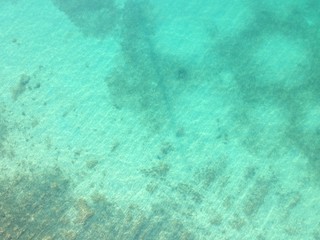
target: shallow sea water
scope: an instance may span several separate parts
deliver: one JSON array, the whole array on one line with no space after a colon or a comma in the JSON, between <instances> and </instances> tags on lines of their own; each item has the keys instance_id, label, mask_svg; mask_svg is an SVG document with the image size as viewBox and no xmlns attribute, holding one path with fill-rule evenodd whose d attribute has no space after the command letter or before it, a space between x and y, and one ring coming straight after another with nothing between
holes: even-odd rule
<instances>
[{"instance_id":1,"label":"shallow sea water","mask_svg":"<svg viewBox=\"0 0 320 240\"><path fill-rule=\"evenodd\" d=\"M93 239L122 240L256 239L261 240L277 239L320 240L320 31L320 3L312 0L300 1L281 1L267 0L262 3L250 0L217 1L91 0L0 0L0 239L42 239L88 240Z\"/></svg>"}]
</instances>

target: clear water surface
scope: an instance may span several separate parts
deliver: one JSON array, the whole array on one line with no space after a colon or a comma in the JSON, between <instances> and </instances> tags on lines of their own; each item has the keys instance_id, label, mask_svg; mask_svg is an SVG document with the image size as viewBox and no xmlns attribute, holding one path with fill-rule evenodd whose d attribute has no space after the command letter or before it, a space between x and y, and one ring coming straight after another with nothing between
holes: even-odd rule
<instances>
[{"instance_id":1,"label":"clear water surface","mask_svg":"<svg viewBox=\"0 0 320 240\"><path fill-rule=\"evenodd\" d=\"M295 239L320 240L320 2L315 0L279 1L234 0L230 1L162 0L0 0L0 239L9 240L21 239L112 240L191 240L196 239L243 240Z\"/></svg>"}]
</instances>

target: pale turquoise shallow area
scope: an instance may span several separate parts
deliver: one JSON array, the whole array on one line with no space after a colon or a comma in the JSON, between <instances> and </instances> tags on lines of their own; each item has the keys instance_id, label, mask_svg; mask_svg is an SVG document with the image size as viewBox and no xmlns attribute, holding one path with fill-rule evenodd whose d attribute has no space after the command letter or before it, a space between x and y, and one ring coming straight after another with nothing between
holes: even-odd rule
<instances>
[{"instance_id":1,"label":"pale turquoise shallow area","mask_svg":"<svg viewBox=\"0 0 320 240\"><path fill-rule=\"evenodd\" d=\"M0 232L0 239L131 240L195 240L200 239L239 240L320 239L320 2L312 0L298 1L268 1L241 0L225 1L85 0L0 0Z\"/></svg>"}]
</instances>

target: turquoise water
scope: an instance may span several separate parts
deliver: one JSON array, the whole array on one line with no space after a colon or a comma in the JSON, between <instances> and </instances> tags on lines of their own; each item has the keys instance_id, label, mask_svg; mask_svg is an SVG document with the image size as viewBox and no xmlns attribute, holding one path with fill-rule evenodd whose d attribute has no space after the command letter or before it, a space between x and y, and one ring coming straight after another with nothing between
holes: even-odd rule
<instances>
[{"instance_id":1,"label":"turquoise water","mask_svg":"<svg viewBox=\"0 0 320 240\"><path fill-rule=\"evenodd\" d=\"M129 240L245 239L268 240L297 239L320 240L320 232L320 2L312 0L298 1L281 1L267 0L262 3L252 0L217 1L91 0L0 0L0 193L0 239Z\"/></svg>"}]
</instances>

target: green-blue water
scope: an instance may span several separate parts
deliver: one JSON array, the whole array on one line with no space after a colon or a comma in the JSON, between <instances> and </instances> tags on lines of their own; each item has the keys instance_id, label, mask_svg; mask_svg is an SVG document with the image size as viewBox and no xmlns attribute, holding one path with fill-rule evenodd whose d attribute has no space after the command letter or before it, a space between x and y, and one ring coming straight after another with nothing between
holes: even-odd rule
<instances>
[{"instance_id":1,"label":"green-blue water","mask_svg":"<svg viewBox=\"0 0 320 240\"><path fill-rule=\"evenodd\" d=\"M170 0L0 0L0 239L9 240L93 240L200 240L204 239L233 240L251 239L262 240L320 240L320 2L315 0L283 1L268 0L264 1L244 0L222 1Z\"/></svg>"}]
</instances>

